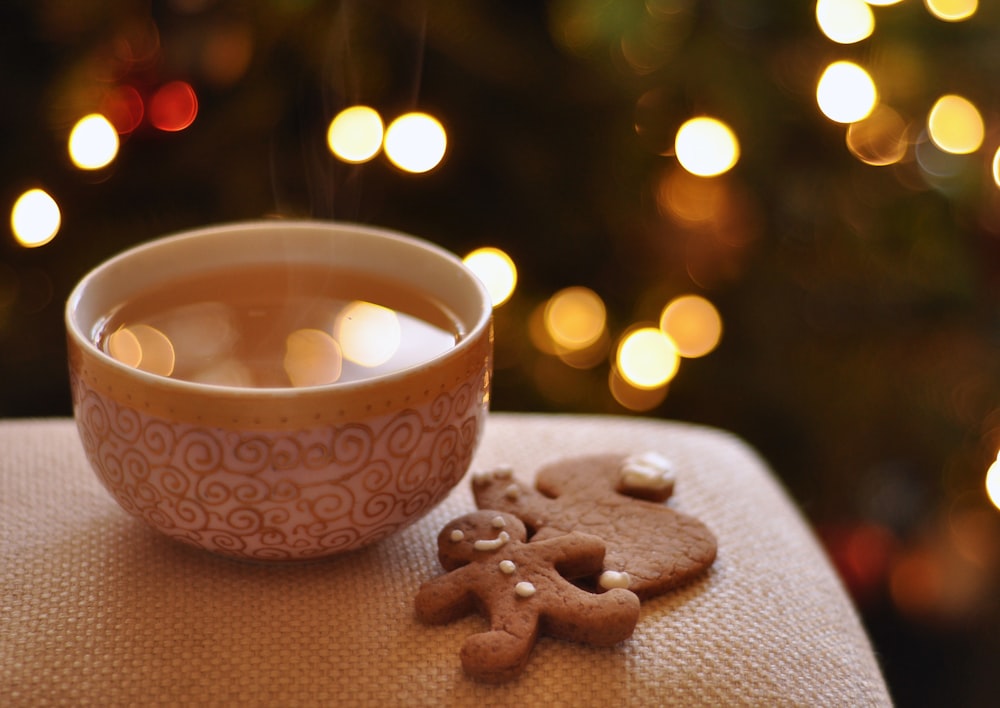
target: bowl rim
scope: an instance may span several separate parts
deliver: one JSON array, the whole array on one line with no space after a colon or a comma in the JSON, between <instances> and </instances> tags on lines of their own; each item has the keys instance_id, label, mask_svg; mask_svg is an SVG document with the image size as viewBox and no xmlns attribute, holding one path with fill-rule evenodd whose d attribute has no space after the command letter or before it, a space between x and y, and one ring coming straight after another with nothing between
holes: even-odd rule
<instances>
[{"instance_id":1,"label":"bowl rim","mask_svg":"<svg viewBox=\"0 0 1000 708\"><path fill-rule=\"evenodd\" d=\"M355 394L363 390L392 384L409 377L415 372L446 366L452 361L464 358L480 345L480 340L491 330L493 313L491 297L485 285L456 254L428 240L393 229L346 221L331 221L312 219L256 219L221 223L180 230L139 243L105 260L90 270L76 283L66 300L64 310L64 323L68 336L79 349L122 377L133 379L139 384L168 389L178 393L224 397L278 398L328 395L332 392ZM272 230L277 228L288 231L346 231L356 235L370 235L420 248L457 267L457 272L465 274L468 282L478 293L483 305L471 327L460 337L454 346L430 358L403 368L355 380L303 387L269 387L235 386L196 382L164 376L132 367L105 353L81 327L76 315L91 283L112 270L144 253L169 247L183 241L238 232Z\"/></svg>"}]
</instances>

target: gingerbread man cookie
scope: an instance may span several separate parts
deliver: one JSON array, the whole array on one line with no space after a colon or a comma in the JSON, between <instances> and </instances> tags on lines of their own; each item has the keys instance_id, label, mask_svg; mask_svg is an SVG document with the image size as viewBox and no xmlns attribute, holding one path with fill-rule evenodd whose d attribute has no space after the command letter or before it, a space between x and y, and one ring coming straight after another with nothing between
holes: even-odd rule
<instances>
[{"instance_id":1,"label":"gingerbread man cookie","mask_svg":"<svg viewBox=\"0 0 1000 708\"><path fill-rule=\"evenodd\" d=\"M605 547L599 538L573 532L528 544L526 527L517 517L498 511L482 510L465 515L447 524L438 537L439 562L448 572L421 585L414 605L418 619L429 624L445 624L478 610L489 619L489 630L467 637L460 651L462 667L471 678L495 684L515 677L522 671L540 634L600 646L609 646L630 637L639 616L639 599L634 593L620 588L596 595L572 584L569 579L594 574L601 569Z\"/></svg>"},{"instance_id":2,"label":"gingerbread man cookie","mask_svg":"<svg viewBox=\"0 0 1000 708\"><path fill-rule=\"evenodd\" d=\"M673 494L674 476L670 462L656 452L640 455L596 455L563 460L542 468L537 475L534 489L517 482L509 468L501 468L473 476L473 491L478 507L504 510L520 518L533 533L532 543L576 531L595 535L606 543L606 553L598 584L603 589L622 587L633 591L643 600L677 587L694 578L710 566L716 557L717 543L714 535L702 522L662 504Z\"/></svg>"}]
</instances>

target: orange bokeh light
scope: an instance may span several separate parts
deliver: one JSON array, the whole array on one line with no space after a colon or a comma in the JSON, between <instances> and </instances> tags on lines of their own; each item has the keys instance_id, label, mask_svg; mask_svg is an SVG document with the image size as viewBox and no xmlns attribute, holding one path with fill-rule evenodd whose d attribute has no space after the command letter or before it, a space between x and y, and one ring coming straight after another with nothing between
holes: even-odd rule
<instances>
[{"instance_id":1,"label":"orange bokeh light","mask_svg":"<svg viewBox=\"0 0 1000 708\"><path fill-rule=\"evenodd\" d=\"M153 126L160 130L168 132L177 132L188 128L194 121L198 112L198 102L196 94L192 86L185 81L174 81L162 85L152 96L149 102L148 109L149 120Z\"/></svg>"}]
</instances>

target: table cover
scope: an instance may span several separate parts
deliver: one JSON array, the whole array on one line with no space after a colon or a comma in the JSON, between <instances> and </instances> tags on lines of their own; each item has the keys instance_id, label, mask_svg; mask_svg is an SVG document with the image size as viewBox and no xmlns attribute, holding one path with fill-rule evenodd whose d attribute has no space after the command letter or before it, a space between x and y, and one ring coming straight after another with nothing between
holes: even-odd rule
<instances>
[{"instance_id":1,"label":"table cover","mask_svg":"<svg viewBox=\"0 0 1000 708\"><path fill-rule=\"evenodd\" d=\"M117 507L87 466L73 422L65 419L0 420L0 702L8 706L101 705L602 706L883 706L891 703L878 663L858 616L813 534L764 461L744 442L726 431L677 422L633 417L493 413L469 473L506 464L527 484L540 466L569 455L659 451L677 467L676 494L666 503L705 522L719 538L718 557L709 571L693 584L645 602L633 637L611 648L589 647L542 637L520 679L500 686L477 684L462 675L458 652L465 637L486 627L483 619L474 615L445 626L424 626L414 619L413 600L420 583L442 572L436 557L435 536L446 522L475 508L467 478L426 518L385 541L357 552L305 564L273 565L232 561L166 539Z\"/></svg>"}]
</instances>

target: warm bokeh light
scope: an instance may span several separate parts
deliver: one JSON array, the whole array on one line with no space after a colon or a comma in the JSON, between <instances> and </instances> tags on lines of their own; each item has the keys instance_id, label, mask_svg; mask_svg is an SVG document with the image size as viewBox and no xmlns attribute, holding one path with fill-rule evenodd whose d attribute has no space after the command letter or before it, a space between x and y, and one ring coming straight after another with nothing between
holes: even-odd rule
<instances>
[{"instance_id":1,"label":"warm bokeh light","mask_svg":"<svg viewBox=\"0 0 1000 708\"><path fill-rule=\"evenodd\" d=\"M929 113L927 123L928 134L933 142L943 151L954 154L967 154L977 151L982 144L985 132L983 120L979 111L969 100L957 95L945 95L937 100Z\"/></svg>"},{"instance_id":2,"label":"warm bokeh light","mask_svg":"<svg viewBox=\"0 0 1000 708\"><path fill-rule=\"evenodd\" d=\"M604 302L594 291L584 287L569 287L558 292L549 299L544 310L544 322L546 331L557 348L573 351L586 349L600 339L606 328L606 308Z\"/></svg>"},{"instance_id":3,"label":"warm bokeh light","mask_svg":"<svg viewBox=\"0 0 1000 708\"><path fill-rule=\"evenodd\" d=\"M342 373L343 358L340 345L329 333L316 329L306 328L294 331L286 338L286 351L283 363L284 369L293 387L325 385L336 382Z\"/></svg>"},{"instance_id":4,"label":"warm bokeh light","mask_svg":"<svg viewBox=\"0 0 1000 708\"><path fill-rule=\"evenodd\" d=\"M716 176L730 170L739 159L739 146L736 136L726 124L714 118L706 117L697 117L687 121L679 128L675 140L675 149L678 161L684 168L693 174L704 177Z\"/></svg>"},{"instance_id":5,"label":"warm bokeh light","mask_svg":"<svg viewBox=\"0 0 1000 708\"><path fill-rule=\"evenodd\" d=\"M696 225L709 224L727 211L729 198L727 186L724 181L694 175L681 168L665 172L657 184L656 201L661 213L685 224Z\"/></svg>"},{"instance_id":6,"label":"warm bokeh light","mask_svg":"<svg viewBox=\"0 0 1000 708\"><path fill-rule=\"evenodd\" d=\"M932 15L938 19L949 22L958 22L966 20L972 17L976 12L978 8L978 0L924 0L925 7Z\"/></svg>"},{"instance_id":7,"label":"warm bokeh light","mask_svg":"<svg viewBox=\"0 0 1000 708\"><path fill-rule=\"evenodd\" d=\"M871 114L878 100L878 94L873 80L866 70L853 62L845 61L837 61L826 67L819 80L816 91L817 102L824 115L837 123L851 123L862 120Z\"/></svg>"},{"instance_id":8,"label":"warm bokeh light","mask_svg":"<svg viewBox=\"0 0 1000 708\"><path fill-rule=\"evenodd\" d=\"M639 388L651 389L664 386L676 375L679 365L679 357L676 347L669 337L657 327L647 326L633 329L621 339L616 355L615 364L622 377L630 384Z\"/></svg>"},{"instance_id":9,"label":"warm bokeh light","mask_svg":"<svg viewBox=\"0 0 1000 708\"><path fill-rule=\"evenodd\" d=\"M46 191L36 188L24 192L15 202L12 208L10 220L13 235L19 244L26 247L37 247L49 243L58 232L61 224L61 213L57 203Z\"/></svg>"},{"instance_id":10,"label":"warm bokeh light","mask_svg":"<svg viewBox=\"0 0 1000 708\"><path fill-rule=\"evenodd\" d=\"M500 249L493 247L484 247L472 251L463 258L463 262L481 280L488 290L494 307L498 307L509 300L515 290L517 282L517 269L511 257Z\"/></svg>"},{"instance_id":11,"label":"warm bokeh light","mask_svg":"<svg viewBox=\"0 0 1000 708\"><path fill-rule=\"evenodd\" d=\"M103 168L112 162L117 155L119 147L118 131L105 116L96 113L85 116L78 121L71 130L68 142L69 155L74 165L81 169L92 170Z\"/></svg>"},{"instance_id":12,"label":"warm bokeh light","mask_svg":"<svg viewBox=\"0 0 1000 708\"><path fill-rule=\"evenodd\" d=\"M705 356L716 348L722 336L722 320L717 310L711 302L699 295L684 295L674 299L663 309L660 319L660 328L673 342L680 356L691 358Z\"/></svg>"},{"instance_id":13,"label":"warm bokeh light","mask_svg":"<svg viewBox=\"0 0 1000 708\"><path fill-rule=\"evenodd\" d=\"M987 494L992 504L1000 511L1000 458L997 459L988 469L985 479L985 486Z\"/></svg>"},{"instance_id":14,"label":"warm bokeh light","mask_svg":"<svg viewBox=\"0 0 1000 708\"><path fill-rule=\"evenodd\" d=\"M993 157L992 162L992 176L995 184L1000 188L1000 148L998 148Z\"/></svg>"},{"instance_id":15,"label":"warm bokeh light","mask_svg":"<svg viewBox=\"0 0 1000 708\"><path fill-rule=\"evenodd\" d=\"M174 81L162 85L152 96L148 105L148 115L151 124L158 129L167 132L178 132L187 128L195 121L198 111L198 102L196 94L193 88L189 83L182 81Z\"/></svg>"},{"instance_id":16,"label":"warm bokeh light","mask_svg":"<svg viewBox=\"0 0 1000 708\"><path fill-rule=\"evenodd\" d=\"M868 38L872 34L875 24L874 15L869 5L863 0L817 0L815 10L817 23L822 32L832 41L842 44L853 44Z\"/></svg>"},{"instance_id":17,"label":"warm bokeh light","mask_svg":"<svg viewBox=\"0 0 1000 708\"><path fill-rule=\"evenodd\" d=\"M909 144L907 124L895 110L883 104L879 104L867 118L849 125L846 134L846 143L849 150L860 161L873 166L884 166L898 163L905 157Z\"/></svg>"},{"instance_id":18,"label":"warm bokeh light","mask_svg":"<svg viewBox=\"0 0 1000 708\"><path fill-rule=\"evenodd\" d=\"M444 126L435 118L425 113L415 112L402 115L391 122L385 131L384 144L385 154L392 164L407 172L416 173L425 173L437 167L445 155L447 144L447 138Z\"/></svg>"},{"instance_id":19,"label":"warm bokeh light","mask_svg":"<svg viewBox=\"0 0 1000 708\"><path fill-rule=\"evenodd\" d=\"M137 324L132 326L118 329L108 337L107 350L112 357L128 366L163 376L170 376L174 370L176 357L172 341L160 330L146 324Z\"/></svg>"},{"instance_id":20,"label":"warm bokeh light","mask_svg":"<svg viewBox=\"0 0 1000 708\"><path fill-rule=\"evenodd\" d=\"M346 306L338 315L333 334L339 342L344 358L359 365L371 368L379 366L389 361L400 348L402 334L399 319L395 311L373 303L362 301L355 301Z\"/></svg>"},{"instance_id":21,"label":"warm bokeh light","mask_svg":"<svg viewBox=\"0 0 1000 708\"><path fill-rule=\"evenodd\" d=\"M104 97L101 103L101 112L112 123L119 134L123 135L131 133L138 128L142 121L145 111L145 107L142 97L136 88L131 86L123 85L110 90Z\"/></svg>"},{"instance_id":22,"label":"warm bokeh light","mask_svg":"<svg viewBox=\"0 0 1000 708\"><path fill-rule=\"evenodd\" d=\"M342 161L350 163L362 163L370 160L378 154L381 149L384 133L384 125L381 117L376 110L368 106L356 105L345 109L336 115L330 124L327 133L327 144L332 153Z\"/></svg>"},{"instance_id":23,"label":"warm bokeh light","mask_svg":"<svg viewBox=\"0 0 1000 708\"><path fill-rule=\"evenodd\" d=\"M608 380L608 387L615 400L625 408L637 412L649 411L659 405L666 397L668 389L665 385L652 388L639 388L623 378L620 372L612 365Z\"/></svg>"}]
</instances>

